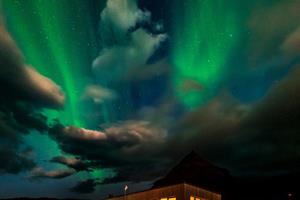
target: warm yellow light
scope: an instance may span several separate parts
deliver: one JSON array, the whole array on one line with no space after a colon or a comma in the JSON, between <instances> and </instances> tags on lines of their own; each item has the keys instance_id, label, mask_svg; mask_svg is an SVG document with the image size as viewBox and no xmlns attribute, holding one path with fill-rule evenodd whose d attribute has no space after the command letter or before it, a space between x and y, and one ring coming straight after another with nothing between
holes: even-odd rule
<instances>
[{"instance_id":1,"label":"warm yellow light","mask_svg":"<svg viewBox=\"0 0 300 200\"><path fill-rule=\"evenodd\" d=\"M201 199L193 196L190 196L190 200L199 200Z\"/></svg>"},{"instance_id":2,"label":"warm yellow light","mask_svg":"<svg viewBox=\"0 0 300 200\"><path fill-rule=\"evenodd\" d=\"M174 197L170 198L167 200L176 200L176 198Z\"/></svg>"},{"instance_id":3,"label":"warm yellow light","mask_svg":"<svg viewBox=\"0 0 300 200\"><path fill-rule=\"evenodd\" d=\"M162 198L159 200L169 200L166 198Z\"/></svg>"}]
</instances>

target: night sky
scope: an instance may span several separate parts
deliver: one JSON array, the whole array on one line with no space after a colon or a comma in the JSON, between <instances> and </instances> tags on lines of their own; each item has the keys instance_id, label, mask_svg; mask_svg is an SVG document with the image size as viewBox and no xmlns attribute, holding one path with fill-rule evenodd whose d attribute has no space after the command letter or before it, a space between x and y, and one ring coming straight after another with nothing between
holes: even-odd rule
<instances>
[{"instance_id":1,"label":"night sky","mask_svg":"<svg viewBox=\"0 0 300 200\"><path fill-rule=\"evenodd\" d=\"M300 14L300 0L88 0L0 0L0 198L25 196L34 197L59 197L103 198L112 193L121 193L125 184L133 191L149 187L153 181L164 174L169 167L193 149L214 163L229 170L233 176L265 177L291 173L300 174Z\"/></svg>"}]
</instances>

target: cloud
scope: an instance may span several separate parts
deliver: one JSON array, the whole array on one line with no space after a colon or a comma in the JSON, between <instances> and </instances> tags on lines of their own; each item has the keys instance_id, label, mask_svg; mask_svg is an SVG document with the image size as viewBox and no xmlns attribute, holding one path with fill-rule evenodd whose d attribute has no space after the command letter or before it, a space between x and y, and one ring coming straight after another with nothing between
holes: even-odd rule
<instances>
[{"instance_id":1,"label":"cloud","mask_svg":"<svg viewBox=\"0 0 300 200\"><path fill-rule=\"evenodd\" d=\"M85 100L89 100L89 99L93 100L94 103L99 104L100 104L106 101L112 100L117 98L117 97L116 93L112 90L105 88L99 85L90 85L86 87L83 96L82 94L82 99Z\"/></svg>"},{"instance_id":2,"label":"cloud","mask_svg":"<svg viewBox=\"0 0 300 200\"><path fill-rule=\"evenodd\" d=\"M110 148L113 146L119 149L120 153L125 154L138 153L138 151L153 144L163 142L166 136L166 130L159 127L153 126L150 122L146 121L136 121L132 120L130 121L125 121L114 124L111 124L102 131L92 130L71 126L67 127L58 124L50 130L50 134L61 142L66 143L66 147L68 142L73 143L82 142L82 144L89 144L96 147L95 151L105 151L105 148Z\"/></svg>"},{"instance_id":3,"label":"cloud","mask_svg":"<svg viewBox=\"0 0 300 200\"><path fill-rule=\"evenodd\" d=\"M239 129L241 122L247 114L250 108L246 105L241 104L229 95L221 94L220 96L216 97L209 102L198 109L186 114L182 119L177 122L174 129L176 132L168 138L168 142L165 149L167 155L169 155L174 158L181 157L192 150L196 150L209 159L216 161L222 161L230 145L231 138L235 136ZM220 154L221 151L225 154Z\"/></svg>"},{"instance_id":4,"label":"cloud","mask_svg":"<svg viewBox=\"0 0 300 200\"><path fill-rule=\"evenodd\" d=\"M25 65L14 68L10 68L5 64L2 65L7 67L2 67L0 73L0 81L1 85L2 95L6 95L5 99L6 98L16 99L34 104L37 107L62 108L64 101L64 95L61 91L60 87L56 85L53 81L40 74L34 69L30 66Z\"/></svg>"},{"instance_id":5,"label":"cloud","mask_svg":"<svg viewBox=\"0 0 300 200\"><path fill-rule=\"evenodd\" d=\"M178 126L178 133L184 132L184 134L175 134L174 137L168 138L169 143L166 148L167 154L175 156L181 154L180 151L187 152L192 149L196 149L206 157L231 169L233 173L243 175L247 174L266 175L281 173L294 172L299 173L299 165L295 163L299 156L299 149L297 145L299 141L299 137L298 132L299 128L300 107L299 84L300 66L295 66L286 77L273 86L262 100L253 105L245 105L231 98L225 98L223 97L214 99L210 103L196 111L187 114L183 121Z\"/></svg>"},{"instance_id":6,"label":"cloud","mask_svg":"<svg viewBox=\"0 0 300 200\"><path fill-rule=\"evenodd\" d=\"M0 62L1 66L3 66L7 65L14 69L18 66L22 65L23 63L22 59L23 59L22 55L20 51L16 46L15 42L7 31L5 27L4 21L0 12L1 17L0 24ZM5 67L0 67L3 68Z\"/></svg>"},{"instance_id":7,"label":"cloud","mask_svg":"<svg viewBox=\"0 0 300 200\"><path fill-rule=\"evenodd\" d=\"M75 158L69 158L61 156L56 156L51 159L50 162L59 163L65 165L70 168L75 169L77 171L91 171L90 166L91 168L91 163L85 162L79 159Z\"/></svg>"},{"instance_id":8,"label":"cloud","mask_svg":"<svg viewBox=\"0 0 300 200\"><path fill-rule=\"evenodd\" d=\"M20 172L30 170L36 165L32 157L23 152L30 147L22 141L25 134L29 134L31 130L36 130L44 133L48 129L47 118L39 111L44 108L53 108L57 109L62 107L64 102L64 96L59 86L57 85L51 80L40 74L32 67L24 63L24 59L14 40L8 32L5 27L4 21L0 12L0 92L0 153L0 173L12 173L16 174Z\"/></svg>"},{"instance_id":9,"label":"cloud","mask_svg":"<svg viewBox=\"0 0 300 200\"><path fill-rule=\"evenodd\" d=\"M35 130L43 132L47 131L48 128L47 123L47 118L41 114L31 109L31 107L26 104L25 105L19 104L15 104L15 102L9 102L10 104L1 101L4 100L0 98L0 155L0 173L18 173L24 171L29 170L36 165L31 156L23 153L29 146L23 143L23 136L29 133L29 130L35 129Z\"/></svg>"},{"instance_id":10,"label":"cloud","mask_svg":"<svg viewBox=\"0 0 300 200\"><path fill-rule=\"evenodd\" d=\"M135 0L126 0L122 1L116 0L108 0L105 9L102 11L101 16L101 22L103 25L103 27L108 26L113 29L114 33L117 33L117 31L121 31L125 35L129 28L134 27L138 22L145 21L149 21L151 16L149 12L147 12L140 10L137 6L137 1Z\"/></svg>"},{"instance_id":11,"label":"cloud","mask_svg":"<svg viewBox=\"0 0 300 200\"><path fill-rule=\"evenodd\" d=\"M167 38L166 34L158 34L156 35L140 27L134 28L142 21L150 21L150 13L140 10L137 6L136 1L132 0L119 1L115 0L108 0L106 7L101 14L101 19L100 28L103 47L98 57L93 61L93 70L99 78L104 79L109 82L123 80L132 69L136 69L143 70L143 66L146 66L148 60L160 46L163 41Z\"/></svg>"},{"instance_id":12,"label":"cloud","mask_svg":"<svg viewBox=\"0 0 300 200\"><path fill-rule=\"evenodd\" d=\"M0 72L0 81L1 85L2 95L7 95L12 98L17 98L25 101L34 102L42 106L51 107L62 107L64 102L64 96L59 86L58 86L52 81L44 76L40 74L33 68L25 64L24 63L22 54L13 40L9 34L5 29L4 24L0 24L0 65L2 66Z\"/></svg>"},{"instance_id":13,"label":"cloud","mask_svg":"<svg viewBox=\"0 0 300 200\"><path fill-rule=\"evenodd\" d=\"M100 131L91 130L83 128L79 128L72 126L68 126L70 127L65 127L63 130L64 135L65 135L70 138L79 139L77 140L95 141L102 141L106 139L107 138L105 134L106 133L104 133Z\"/></svg>"},{"instance_id":14,"label":"cloud","mask_svg":"<svg viewBox=\"0 0 300 200\"><path fill-rule=\"evenodd\" d=\"M300 81L299 77L300 73L300 66L299 64L293 68L285 78L273 85L273 86L267 94L263 101L256 105L255 109L253 109L251 113L251 117L248 121L255 121L256 123L260 122L262 124L269 126L275 125L279 126L280 124L285 125L288 123L295 123L297 120L297 116L300 112L300 101L298 101L300 98L299 90L300 92ZM280 115L274 115L274 113L280 113ZM271 122L267 121L271 120ZM272 123L275 122L275 124Z\"/></svg>"},{"instance_id":15,"label":"cloud","mask_svg":"<svg viewBox=\"0 0 300 200\"><path fill-rule=\"evenodd\" d=\"M93 166L93 162L83 161L77 158L69 158L62 156L57 156L55 157L54 157L49 161L55 163L59 163L68 167L69 168L75 169L77 171L92 171L91 167Z\"/></svg>"},{"instance_id":16,"label":"cloud","mask_svg":"<svg viewBox=\"0 0 300 200\"><path fill-rule=\"evenodd\" d=\"M300 110L300 97L299 93L300 83L299 77L300 73L300 69L299 65L294 67L286 77L273 86L265 98L253 108L247 117L242 123L243 131L249 135L247 139L241 143L245 147L249 148L249 152L245 152L250 156L256 154L255 158L252 157L256 163L259 163L257 167L264 171L279 171L284 172L291 171L295 171L299 173L299 165L293 162L297 160L299 156L299 152L298 143L300 139L298 132L300 128L299 124ZM254 167L253 165L249 164L246 168ZM240 161L243 156L239 155Z\"/></svg>"},{"instance_id":17,"label":"cloud","mask_svg":"<svg viewBox=\"0 0 300 200\"><path fill-rule=\"evenodd\" d=\"M125 121L114 124L107 125L103 129L103 131L95 131L73 127L65 127L58 124L49 130L49 134L60 144L60 148L64 151L84 159L90 160L93 163L91 168L96 168L100 167L105 168L112 168L119 175L131 181L142 180L141 175L135 172L143 170L148 170L150 166L154 169L159 168L151 162L160 159L154 155L158 153L161 146L165 141L167 133L163 128L157 127L146 121L138 121L132 120L130 121ZM127 171L129 173L119 173ZM144 175L145 178L151 178Z\"/></svg>"},{"instance_id":18,"label":"cloud","mask_svg":"<svg viewBox=\"0 0 300 200\"><path fill-rule=\"evenodd\" d=\"M59 107L63 106L65 98L63 93L60 87L53 82L53 81L46 77L38 73L35 69L30 66L25 66L24 71L25 69L24 76L28 78L24 84L23 87L29 86L28 87L26 92L30 94L31 93L34 97L35 98L40 98L42 102L42 105L44 102L46 107L47 106L51 107L52 105L55 107ZM34 101L34 99L31 100Z\"/></svg>"},{"instance_id":19,"label":"cloud","mask_svg":"<svg viewBox=\"0 0 300 200\"><path fill-rule=\"evenodd\" d=\"M251 37L249 44L249 52L247 52L251 61L258 62L277 59L274 57L285 56L295 56L295 54L299 55L299 50L297 53L297 47L292 42L292 40L296 42L298 37L300 24L300 15L299 13L300 5L299 1L295 0L291 0L289 1L280 1L273 3L267 7L262 6L255 9L249 19L248 24Z\"/></svg>"},{"instance_id":20,"label":"cloud","mask_svg":"<svg viewBox=\"0 0 300 200\"><path fill-rule=\"evenodd\" d=\"M73 187L70 189L72 192L85 194L87 193L91 193L95 191L95 187L97 186L98 182L93 179L87 179L87 180L79 182Z\"/></svg>"},{"instance_id":21,"label":"cloud","mask_svg":"<svg viewBox=\"0 0 300 200\"><path fill-rule=\"evenodd\" d=\"M294 31L289 34L285 39L281 47L282 51L289 55L299 55L300 51L299 42L300 44L300 24L299 27ZM300 9L300 4L299 7Z\"/></svg>"},{"instance_id":22,"label":"cloud","mask_svg":"<svg viewBox=\"0 0 300 200\"><path fill-rule=\"evenodd\" d=\"M175 95L174 97L173 91L169 90L167 90L163 97L157 101L156 101L154 105L146 105L140 108L137 112L137 118L144 121L148 121L157 126L165 128L169 132L173 133L172 127L174 127L178 120L180 120L186 111L185 107L181 103Z\"/></svg>"},{"instance_id":23,"label":"cloud","mask_svg":"<svg viewBox=\"0 0 300 200\"><path fill-rule=\"evenodd\" d=\"M127 165L120 166L115 177L107 178L103 183L110 183L129 180L134 181L139 181L150 180L160 175L162 171L166 170L166 166L175 161L191 150L195 149L209 159L231 170L234 175L269 175L281 173L294 172L299 173L299 165L295 163L299 156L299 150L298 146L299 140L300 96L300 78L300 66L296 65L289 73L286 77L274 84L263 99L252 105L243 104L229 95L222 94L197 110L186 114L181 121L177 122L172 128L174 133L167 135L161 143L156 143L155 148L150 148L142 152L146 155L149 155L150 160L143 160L145 166L150 167L144 178L133 174L139 170L143 171L143 168L138 164L139 156L132 157L133 161Z\"/></svg>"},{"instance_id":24,"label":"cloud","mask_svg":"<svg viewBox=\"0 0 300 200\"><path fill-rule=\"evenodd\" d=\"M128 44L123 46L116 46L109 48L103 49L98 57L94 60L93 65L94 72L101 77L108 79L108 81L122 80L128 73L132 68L137 69L138 67L141 68L146 65L147 61L150 57L155 51L158 47L160 43L166 39L166 35L151 35L142 29L139 29L134 32L130 34L130 40Z\"/></svg>"},{"instance_id":25,"label":"cloud","mask_svg":"<svg viewBox=\"0 0 300 200\"><path fill-rule=\"evenodd\" d=\"M25 155L24 155L22 151L18 151L19 149L12 148L10 145L4 145L1 141L0 148L0 174L5 173L17 174L18 173L22 171L26 171L31 169L36 166L36 163L29 157ZM11 141L7 141L5 142L9 142Z\"/></svg>"},{"instance_id":26,"label":"cloud","mask_svg":"<svg viewBox=\"0 0 300 200\"><path fill-rule=\"evenodd\" d=\"M72 175L76 172L74 169L62 169L50 171L45 171L43 168L37 167L33 169L28 177L30 179L50 178L53 179L60 179L65 178Z\"/></svg>"},{"instance_id":27,"label":"cloud","mask_svg":"<svg viewBox=\"0 0 300 200\"><path fill-rule=\"evenodd\" d=\"M171 133L151 121L134 120L128 121L122 121L118 123L103 125L100 131L93 132L90 137L81 135L90 135L83 129L74 127L70 128L57 125L50 130L50 135L59 143L62 150L82 158L88 159L96 163L93 167L111 168L115 170L115 176L104 179L101 184L107 184L126 181L136 182L153 180L163 174L169 166L185 154L193 149L217 164L229 169L235 175L257 174L262 175L267 175L292 171L299 172L299 165L294 162L298 158L299 152L298 144L300 140L298 136L300 112L300 95L299 86L300 66L295 66L288 75L271 88L264 98L252 105L243 104L228 94L222 94L215 98L205 105L196 110L186 114L180 121L176 121L169 129L175 131Z\"/></svg>"},{"instance_id":28,"label":"cloud","mask_svg":"<svg viewBox=\"0 0 300 200\"><path fill-rule=\"evenodd\" d=\"M114 124L105 129L106 134L111 140L119 142L125 142L132 141L132 142L136 141L136 143L153 142L161 142L166 136L166 131L158 127L154 127L150 122L146 121L137 121L131 120L133 121L125 121L120 123Z\"/></svg>"}]
</instances>

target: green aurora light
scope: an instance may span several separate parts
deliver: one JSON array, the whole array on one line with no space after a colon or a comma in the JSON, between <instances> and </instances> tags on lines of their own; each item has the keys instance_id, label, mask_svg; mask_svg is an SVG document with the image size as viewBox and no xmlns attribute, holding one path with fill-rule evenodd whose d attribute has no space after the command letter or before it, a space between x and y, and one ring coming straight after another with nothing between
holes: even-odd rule
<instances>
[{"instance_id":1,"label":"green aurora light","mask_svg":"<svg viewBox=\"0 0 300 200\"><path fill-rule=\"evenodd\" d=\"M231 53L231 50L234 46L237 40L238 30L236 13L229 1L219 0L187 0L177 2L175 10L180 12L174 16L173 29L173 40L171 46L171 58L174 69L173 81L175 92L179 99L185 104L187 108L193 108L202 104L214 95L222 80L226 75L226 62ZM186 91L182 90L182 84L187 80L191 80L200 84L203 89L200 91Z\"/></svg>"},{"instance_id":2,"label":"green aurora light","mask_svg":"<svg viewBox=\"0 0 300 200\"><path fill-rule=\"evenodd\" d=\"M7 26L23 53L27 63L32 65L42 74L48 77L60 85L65 93L66 101L63 110L58 111L50 110L44 110L44 112L50 120L58 118L64 125L74 125L80 127L86 127L88 122L83 119L82 113L84 113L85 105L79 105L81 100L81 96L85 86L89 84L90 71L92 61L98 52L96 36L96 31L92 30L93 25L92 17L88 14L90 9L89 5L84 1L52 0L42 1L36 0L16 1L4 0L3 5L5 12ZM49 158L60 154L59 146L45 135L38 136L32 132L25 140L39 151L40 160L44 160L45 156ZM107 176L111 176L112 172L107 170L100 169L83 176L90 176L96 178L102 178ZM40 145L47 148L38 148Z\"/></svg>"},{"instance_id":3,"label":"green aurora light","mask_svg":"<svg viewBox=\"0 0 300 200\"><path fill-rule=\"evenodd\" d=\"M54 0L21 0L17 1L4 0L3 4L8 28L22 51L26 60L42 74L48 77L60 85L65 93L66 97L65 108L61 111L44 110L44 112L50 120L57 118L65 125L74 125L80 127L89 127L89 122L81 116L90 108L81 103L81 96L85 86L91 82L91 63L98 53L97 40L97 26L93 28L96 17L98 20L100 16L92 17L89 13L91 6L84 1ZM176 16L172 34L171 58L174 69L173 81L176 94L187 108L192 108L203 103L215 93L218 86L226 74L225 64L235 43L238 34L234 9L230 8L224 0L203 1L197 0L180 1L185 5L174 4L180 15ZM183 91L181 87L183 81L190 79L196 81L204 87L203 91ZM57 146L49 139L39 139L48 149L45 155L50 156L57 155L60 151ZM110 122L114 115L110 104L102 104L102 113L105 122ZM112 172L107 172L100 169L93 172L90 176L97 177L111 176ZM36 146L35 137L27 137L28 142ZM101 10L99 7L99 12L94 12L99 15Z\"/></svg>"},{"instance_id":4,"label":"green aurora light","mask_svg":"<svg viewBox=\"0 0 300 200\"><path fill-rule=\"evenodd\" d=\"M90 55L93 55L92 50L97 51L92 48L92 44L96 43L96 37L93 32L88 27L92 27L91 22L92 20L88 14L84 15L77 13L88 13L88 5L83 3L79 5L80 1L58 1L54 0L44 1L31 0L23 1L11 1L7 0L4 4L9 30L11 32L25 56L26 62L32 65L41 73L45 75L61 85L65 93L67 102L63 111L58 113L51 111L47 111L48 117L53 118L58 117L64 124L70 124L82 127L86 125L80 116L80 110L78 105L83 89L87 83L87 81L84 75L88 73L90 69L92 58Z\"/></svg>"}]
</instances>

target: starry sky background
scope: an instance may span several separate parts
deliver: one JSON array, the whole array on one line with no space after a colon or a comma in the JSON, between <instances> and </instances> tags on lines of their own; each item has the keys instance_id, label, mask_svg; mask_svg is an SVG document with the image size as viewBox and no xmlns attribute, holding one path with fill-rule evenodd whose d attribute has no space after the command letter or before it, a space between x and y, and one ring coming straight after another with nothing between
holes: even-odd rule
<instances>
[{"instance_id":1,"label":"starry sky background","mask_svg":"<svg viewBox=\"0 0 300 200\"><path fill-rule=\"evenodd\" d=\"M131 191L148 187L182 156L194 149L206 158L227 169L235 176L270 176L289 173L299 174L300 86L300 0L294 0L151 0L2 0L0 6L0 173L0 197L32 196L102 198L111 193L121 193L124 185L129 183Z\"/></svg>"}]
</instances>

